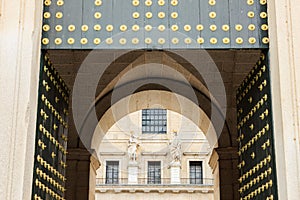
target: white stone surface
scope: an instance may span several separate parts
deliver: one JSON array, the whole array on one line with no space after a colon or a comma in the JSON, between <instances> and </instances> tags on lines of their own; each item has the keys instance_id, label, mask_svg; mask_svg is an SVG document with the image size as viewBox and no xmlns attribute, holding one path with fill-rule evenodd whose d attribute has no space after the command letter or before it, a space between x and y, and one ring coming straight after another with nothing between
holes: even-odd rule
<instances>
[{"instance_id":1,"label":"white stone surface","mask_svg":"<svg viewBox=\"0 0 300 200\"><path fill-rule=\"evenodd\" d=\"M137 164L136 166L129 165L128 168L128 184L138 184L138 168Z\"/></svg>"},{"instance_id":2,"label":"white stone surface","mask_svg":"<svg viewBox=\"0 0 300 200\"><path fill-rule=\"evenodd\" d=\"M180 178L181 178L180 174L180 170L181 166L180 164L176 165L172 165L170 168L170 171L171 175L170 173L171 180L171 184L180 184L181 182Z\"/></svg>"}]
</instances>

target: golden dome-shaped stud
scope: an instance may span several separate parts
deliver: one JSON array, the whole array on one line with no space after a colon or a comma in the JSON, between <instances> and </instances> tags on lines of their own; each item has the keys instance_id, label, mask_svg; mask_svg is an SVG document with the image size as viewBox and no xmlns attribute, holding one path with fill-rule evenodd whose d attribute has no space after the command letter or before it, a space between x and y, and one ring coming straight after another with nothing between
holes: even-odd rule
<instances>
[{"instance_id":1,"label":"golden dome-shaped stud","mask_svg":"<svg viewBox=\"0 0 300 200\"><path fill-rule=\"evenodd\" d=\"M151 6L152 5L152 1L150 0L146 0L145 3L146 6Z\"/></svg>"},{"instance_id":2,"label":"golden dome-shaped stud","mask_svg":"<svg viewBox=\"0 0 300 200\"><path fill-rule=\"evenodd\" d=\"M230 28L229 25L226 24L222 26L222 30L226 32L229 31Z\"/></svg>"},{"instance_id":3,"label":"golden dome-shaped stud","mask_svg":"<svg viewBox=\"0 0 300 200\"><path fill-rule=\"evenodd\" d=\"M113 43L113 39L112 38L108 38L105 40L106 44L111 45Z\"/></svg>"},{"instance_id":4,"label":"golden dome-shaped stud","mask_svg":"<svg viewBox=\"0 0 300 200\"><path fill-rule=\"evenodd\" d=\"M95 31L100 31L102 27L101 26L100 24L95 24L93 28L94 28Z\"/></svg>"},{"instance_id":5,"label":"golden dome-shaped stud","mask_svg":"<svg viewBox=\"0 0 300 200\"><path fill-rule=\"evenodd\" d=\"M44 24L46 25L43 25L43 31L47 32L48 31L50 30L50 26L48 24Z\"/></svg>"},{"instance_id":6,"label":"golden dome-shaped stud","mask_svg":"<svg viewBox=\"0 0 300 200\"><path fill-rule=\"evenodd\" d=\"M255 44L256 42L256 38L252 37L250 37L248 41L249 41L250 44Z\"/></svg>"},{"instance_id":7,"label":"golden dome-shaped stud","mask_svg":"<svg viewBox=\"0 0 300 200\"><path fill-rule=\"evenodd\" d=\"M216 16L216 12L210 12L209 15L209 17L213 19L216 18L217 14Z\"/></svg>"},{"instance_id":8,"label":"golden dome-shaped stud","mask_svg":"<svg viewBox=\"0 0 300 200\"><path fill-rule=\"evenodd\" d=\"M140 14L138 12L134 12L132 15L132 17L136 19L139 18Z\"/></svg>"},{"instance_id":9,"label":"golden dome-shaped stud","mask_svg":"<svg viewBox=\"0 0 300 200\"><path fill-rule=\"evenodd\" d=\"M84 32L88 31L88 26L86 25L82 25L81 30Z\"/></svg>"},{"instance_id":10,"label":"golden dome-shaped stud","mask_svg":"<svg viewBox=\"0 0 300 200\"><path fill-rule=\"evenodd\" d=\"M132 30L136 32L137 31L139 31L139 26L137 25L133 25L132 28Z\"/></svg>"},{"instance_id":11,"label":"golden dome-shaped stud","mask_svg":"<svg viewBox=\"0 0 300 200\"><path fill-rule=\"evenodd\" d=\"M191 44L192 42L191 38L185 38L184 40L185 44Z\"/></svg>"},{"instance_id":12,"label":"golden dome-shaped stud","mask_svg":"<svg viewBox=\"0 0 300 200\"><path fill-rule=\"evenodd\" d=\"M262 24L261 27L262 30L264 31L268 30L268 25L266 24Z\"/></svg>"},{"instance_id":13,"label":"golden dome-shaped stud","mask_svg":"<svg viewBox=\"0 0 300 200\"><path fill-rule=\"evenodd\" d=\"M165 44L165 39L163 38L159 38L158 41L158 43L162 45Z\"/></svg>"},{"instance_id":14,"label":"golden dome-shaped stud","mask_svg":"<svg viewBox=\"0 0 300 200\"><path fill-rule=\"evenodd\" d=\"M56 25L55 28L56 31L59 32L63 30L61 29L63 29L61 25Z\"/></svg>"},{"instance_id":15,"label":"golden dome-shaped stud","mask_svg":"<svg viewBox=\"0 0 300 200\"><path fill-rule=\"evenodd\" d=\"M174 44L178 44L179 43L179 39L177 38L172 38L171 42Z\"/></svg>"},{"instance_id":16,"label":"golden dome-shaped stud","mask_svg":"<svg viewBox=\"0 0 300 200\"><path fill-rule=\"evenodd\" d=\"M163 0L158 0L158 5L161 6L165 5L165 1Z\"/></svg>"},{"instance_id":17,"label":"golden dome-shaped stud","mask_svg":"<svg viewBox=\"0 0 300 200\"><path fill-rule=\"evenodd\" d=\"M148 19L152 18L153 14L151 12L147 12L145 15L147 19L148 17Z\"/></svg>"},{"instance_id":18,"label":"golden dome-shaped stud","mask_svg":"<svg viewBox=\"0 0 300 200\"><path fill-rule=\"evenodd\" d=\"M62 0L58 0L57 3L58 6L63 6L64 5L64 1Z\"/></svg>"},{"instance_id":19,"label":"golden dome-shaped stud","mask_svg":"<svg viewBox=\"0 0 300 200\"><path fill-rule=\"evenodd\" d=\"M210 25L210 30L214 32L215 31L217 30L217 26L215 25Z\"/></svg>"},{"instance_id":20,"label":"golden dome-shaped stud","mask_svg":"<svg viewBox=\"0 0 300 200\"><path fill-rule=\"evenodd\" d=\"M184 28L185 31L189 32L191 30L191 26L189 25L185 25Z\"/></svg>"},{"instance_id":21,"label":"golden dome-shaped stud","mask_svg":"<svg viewBox=\"0 0 300 200\"><path fill-rule=\"evenodd\" d=\"M136 44L135 45L139 43L139 39L137 38L133 38L132 40L132 44Z\"/></svg>"},{"instance_id":22,"label":"golden dome-shaped stud","mask_svg":"<svg viewBox=\"0 0 300 200\"><path fill-rule=\"evenodd\" d=\"M60 38L56 38L54 41L54 42L56 45L60 45L62 43L62 39Z\"/></svg>"},{"instance_id":23,"label":"golden dome-shaped stud","mask_svg":"<svg viewBox=\"0 0 300 200\"><path fill-rule=\"evenodd\" d=\"M217 44L218 41L216 37L215 39L214 37L210 39L210 43L213 44Z\"/></svg>"},{"instance_id":24,"label":"golden dome-shaped stud","mask_svg":"<svg viewBox=\"0 0 300 200\"><path fill-rule=\"evenodd\" d=\"M49 39L47 38L43 38L42 40L42 44L46 45L49 44Z\"/></svg>"},{"instance_id":25,"label":"golden dome-shaped stud","mask_svg":"<svg viewBox=\"0 0 300 200\"><path fill-rule=\"evenodd\" d=\"M165 26L163 25L159 25L158 28L158 30L162 32L163 31L165 30Z\"/></svg>"},{"instance_id":26,"label":"golden dome-shaped stud","mask_svg":"<svg viewBox=\"0 0 300 200\"><path fill-rule=\"evenodd\" d=\"M152 30L152 26L150 25L146 25L145 28L146 31L151 31Z\"/></svg>"},{"instance_id":27,"label":"golden dome-shaped stud","mask_svg":"<svg viewBox=\"0 0 300 200\"><path fill-rule=\"evenodd\" d=\"M265 5L267 2L267 0L260 0L260 4L263 5Z\"/></svg>"},{"instance_id":28,"label":"golden dome-shaped stud","mask_svg":"<svg viewBox=\"0 0 300 200\"><path fill-rule=\"evenodd\" d=\"M209 5L214 6L216 3L216 1L214 0L210 0L208 1Z\"/></svg>"},{"instance_id":29,"label":"golden dome-shaped stud","mask_svg":"<svg viewBox=\"0 0 300 200\"><path fill-rule=\"evenodd\" d=\"M158 16L160 19L165 18L165 13L164 12L160 12L159 11Z\"/></svg>"},{"instance_id":30,"label":"golden dome-shaped stud","mask_svg":"<svg viewBox=\"0 0 300 200\"><path fill-rule=\"evenodd\" d=\"M250 31L254 31L256 28L254 24L250 24L249 26L248 24L248 28Z\"/></svg>"},{"instance_id":31,"label":"golden dome-shaped stud","mask_svg":"<svg viewBox=\"0 0 300 200\"><path fill-rule=\"evenodd\" d=\"M204 28L205 27L201 24L197 24L199 25L196 25L196 30L198 31L202 31Z\"/></svg>"},{"instance_id":32,"label":"golden dome-shaped stud","mask_svg":"<svg viewBox=\"0 0 300 200\"><path fill-rule=\"evenodd\" d=\"M145 38L145 43L147 44L151 44L152 43L152 39L150 38Z\"/></svg>"},{"instance_id":33,"label":"golden dome-shaped stud","mask_svg":"<svg viewBox=\"0 0 300 200\"><path fill-rule=\"evenodd\" d=\"M82 38L80 41L81 45L82 43L83 45L88 43L88 39L86 38Z\"/></svg>"},{"instance_id":34,"label":"golden dome-shaped stud","mask_svg":"<svg viewBox=\"0 0 300 200\"><path fill-rule=\"evenodd\" d=\"M178 13L176 12L172 12L171 14L171 18L176 19L178 17Z\"/></svg>"},{"instance_id":35,"label":"golden dome-shaped stud","mask_svg":"<svg viewBox=\"0 0 300 200\"><path fill-rule=\"evenodd\" d=\"M241 31L243 28L243 26L239 24L237 24L236 23L235 28L237 31Z\"/></svg>"},{"instance_id":36,"label":"golden dome-shaped stud","mask_svg":"<svg viewBox=\"0 0 300 200\"><path fill-rule=\"evenodd\" d=\"M120 27L120 31L122 31L123 32L127 30L127 26L125 25L121 25Z\"/></svg>"},{"instance_id":37,"label":"golden dome-shaped stud","mask_svg":"<svg viewBox=\"0 0 300 200\"><path fill-rule=\"evenodd\" d=\"M106 31L110 32L113 31L113 26L111 25L107 25L106 27Z\"/></svg>"},{"instance_id":38,"label":"golden dome-shaped stud","mask_svg":"<svg viewBox=\"0 0 300 200\"><path fill-rule=\"evenodd\" d=\"M179 29L178 26L179 25L172 25L171 28L172 31L177 31Z\"/></svg>"},{"instance_id":39,"label":"golden dome-shaped stud","mask_svg":"<svg viewBox=\"0 0 300 200\"><path fill-rule=\"evenodd\" d=\"M96 19L100 19L102 16L103 15L99 12L95 12L94 17Z\"/></svg>"},{"instance_id":40,"label":"golden dome-shaped stud","mask_svg":"<svg viewBox=\"0 0 300 200\"><path fill-rule=\"evenodd\" d=\"M252 11L249 11L247 14L247 15L249 18L253 18L255 15L256 14Z\"/></svg>"},{"instance_id":41,"label":"golden dome-shaped stud","mask_svg":"<svg viewBox=\"0 0 300 200\"><path fill-rule=\"evenodd\" d=\"M61 19L63 17L63 13L61 12L57 12L56 14L56 18Z\"/></svg>"},{"instance_id":42,"label":"golden dome-shaped stud","mask_svg":"<svg viewBox=\"0 0 300 200\"><path fill-rule=\"evenodd\" d=\"M139 0L133 0L132 3L133 6L138 6L139 4Z\"/></svg>"},{"instance_id":43,"label":"golden dome-shaped stud","mask_svg":"<svg viewBox=\"0 0 300 200\"><path fill-rule=\"evenodd\" d=\"M261 18L266 18L267 17L267 13L265 12L261 12L260 15Z\"/></svg>"},{"instance_id":44,"label":"golden dome-shaped stud","mask_svg":"<svg viewBox=\"0 0 300 200\"><path fill-rule=\"evenodd\" d=\"M75 25L69 25L68 27L68 31L72 32L75 31Z\"/></svg>"},{"instance_id":45,"label":"golden dome-shaped stud","mask_svg":"<svg viewBox=\"0 0 300 200\"><path fill-rule=\"evenodd\" d=\"M178 4L178 0L171 0L171 5L173 6L177 6Z\"/></svg>"},{"instance_id":46,"label":"golden dome-shaped stud","mask_svg":"<svg viewBox=\"0 0 300 200\"><path fill-rule=\"evenodd\" d=\"M125 38L120 38L119 42L121 45L125 45L127 41Z\"/></svg>"},{"instance_id":47,"label":"golden dome-shaped stud","mask_svg":"<svg viewBox=\"0 0 300 200\"><path fill-rule=\"evenodd\" d=\"M198 38L197 39L197 43L199 44L203 44L204 42L204 38L200 37Z\"/></svg>"},{"instance_id":48,"label":"golden dome-shaped stud","mask_svg":"<svg viewBox=\"0 0 300 200\"><path fill-rule=\"evenodd\" d=\"M238 44L242 44L243 42L243 38L239 37L237 38L236 39L236 43Z\"/></svg>"},{"instance_id":49,"label":"golden dome-shaped stud","mask_svg":"<svg viewBox=\"0 0 300 200\"><path fill-rule=\"evenodd\" d=\"M102 0L95 0L94 3L96 6L101 6L102 4Z\"/></svg>"},{"instance_id":50,"label":"golden dome-shaped stud","mask_svg":"<svg viewBox=\"0 0 300 200\"><path fill-rule=\"evenodd\" d=\"M224 39L222 40L224 44L229 44L230 43L230 39L228 37L224 37L226 38L222 38Z\"/></svg>"},{"instance_id":51,"label":"golden dome-shaped stud","mask_svg":"<svg viewBox=\"0 0 300 200\"><path fill-rule=\"evenodd\" d=\"M73 38L68 38L67 43L71 45L75 43L75 39Z\"/></svg>"},{"instance_id":52,"label":"golden dome-shaped stud","mask_svg":"<svg viewBox=\"0 0 300 200\"><path fill-rule=\"evenodd\" d=\"M51 4L51 0L45 0L44 3L45 6L50 6Z\"/></svg>"},{"instance_id":53,"label":"golden dome-shaped stud","mask_svg":"<svg viewBox=\"0 0 300 200\"><path fill-rule=\"evenodd\" d=\"M262 41L264 44L268 44L269 42L269 38L268 37L264 37L262 40Z\"/></svg>"},{"instance_id":54,"label":"golden dome-shaped stud","mask_svg":"<svg viewBox=\"0 0 300 200\"><path fill-rule=\"evenodd\" d=\"M247 4L249 5L253 5L254 4L254 0L247 0Z\"/></svg>"},{"instance_id":55,"label":"golden dome-shaped stud","mask_svg":"<svg viewBox=\"0 0 300 200\"><path fill-rule=\"evenodd\" d=\"M45 12L43 15L44 18L47 19L51 17L51 13L49 12Z\"/></svg>"}]
</instances>

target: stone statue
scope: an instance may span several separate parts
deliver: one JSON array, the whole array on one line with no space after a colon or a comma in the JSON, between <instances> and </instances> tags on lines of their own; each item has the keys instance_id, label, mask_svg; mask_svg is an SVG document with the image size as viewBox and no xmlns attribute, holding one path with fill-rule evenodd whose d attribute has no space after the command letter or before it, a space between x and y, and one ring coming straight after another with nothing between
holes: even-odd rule
<instances>
[{"instance_id":1,"label":"stone statue","mask_svg":"<svg viewBox=\"0 0 300 200\"><path fill-rule=\"evenodd\" d=\"M134 162L138 161L137 160L137 151L139 147L139 143L138 138L136 135L132 134L131 135L128 142L128 153L129 161Z\"/></svg>"},{"instance_id":2,"label":"stone statue","mask_svg":"<svg viewBox=\"0 0 300 200\"><path fill-rule=\"evenodd\" d=\"M181 142L176 131L173 132L174 136L173 134L173 138L169 143L170 152L172 159L171 164L178 163L180 163L181 159Z\"/></svg>"}]
</instances>

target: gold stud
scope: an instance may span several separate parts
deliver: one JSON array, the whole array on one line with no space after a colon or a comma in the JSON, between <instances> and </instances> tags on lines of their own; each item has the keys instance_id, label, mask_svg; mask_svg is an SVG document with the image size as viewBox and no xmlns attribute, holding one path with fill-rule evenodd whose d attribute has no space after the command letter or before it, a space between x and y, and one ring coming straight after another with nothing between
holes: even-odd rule
<instances>
[{"instance_id":1,"label":"gold stud","mask_svg":"<svg viewBox=\"0 0 300 200\"><path fill-rule=\"evenodd\" d=\"M199 44L203 44L204 42L204 38L200 37L198 38L197 39L197 43Z\"/></svg>"},{"instance_id":2,"label":"gold stud","mask_svg":"<svg viewBox=\"0 0 300 200\"><path fill-rule=\"evenodd\" d=\"M178 0L171 0L171 5L173 6L177 6L178 4Z\"/></svg>"},{"instance_id":3,"label":"gold stud","mask_svg":"<svg viewBox=\"0 0 300 200\"><path fill-rule=\"evenodd\" d=\"M178 30L178 26L176 25L172 25L171 27L172 31L177 31Z\"/></svg>"},{"instance_id":4,"label":"gold stud","mask_svg":"<svg viewBox=\"0 0 300 200\"><path fill-rule=\"evenodd\" d=\"M191 38L185 38L184 41L186 44L191 44L192 41Z\"/></svg>"},{"instance_id":5,"label":"gold stud","mask_svg":"<svg viewBox=\"0 0 300 200\"><path fill-rule=\"evenodd\" d=\"M158 16L160 19L165 18L165 13L164 12L160 12L159 11Z\"/></svg>"},{"instance_id":6,"label":"gold stud","mask_svg":"<svg viewBox=\"0 0 300 200\"><path fill-rule=\"evenodd\" d=\"M45 0L44 3L45 6L50 6L51 4L51 0Z\"/></svg>"},{"instance_id":7,"label":"gold stud","mask_svg":"<svg viewBox=\"0 0 300 200\"><path fill-rule=\"evenodd\" d=\"M145 3L146 6L151 6L152 5L152 1L150 0L146 0Z\"/></svg>"},{"instance_id":8,"label":"gold stud","mask_svg":"<svg viewBox=\"0 0 300 200\"><path fill-rule=\"evenodd\" d=\"M255 26L254 24L250 24L248 27L248 28L250 31L254 31L256 27Z\"/></svg>"},{"instance_id":9,"label":"gold stud","mask_svg":"<svg viewBox=\"0 0 300 200\"><path fill-rule=\"evenodd\" d=\"M235 24L235 28L237 31L241 31L243 28L243 26L239 24L237 24L236 26Z\"/></svg>"},{"instance_id":10,"label":"gold stud","mask_svg":"<svg viewBox=\"0 0 300 200\"><path fill-rule=\"evenodd\" d=\"M145 38L145 43L147 44L151 44L152 43L152 39L150 38Z\"/></svg>"},{"instance_id":11,"label":"gold stud","mask_svg":"<svg viewBox=\"0 0 300 200\"><path fill-rule=\"evenodd\" d=\"M254 4L254 0L247 0L247 4L249 5L253 5Z\"/></svg>"},{"instance_id":12,"label":"gold stud","mask_svg":"<svg viewBox=\"0 0 300 200\"><path fill-rule=\"evenodd\" d=\"M133 0L132 3L133 6L138 6L139 5L139 1L137 0Z\"/></svg>"},{"instance_id":13,"label":"gold stud","mask_svg":"<svg viewBox=\"0 0 300 200\"><path fill-rule=\"evenodd\" d=\"M149 19L152 18L152 12L146 12L145 16Z\"/></svg>"},{"instance_id":14,"label":"gold stud","mask_svg":"<svg viewBox=\"0 0 300 200\"><path fill-rule=\"evenodd\" d=\"M88 39L86 38L82 38L80 41L81 44L87 44L88 43Z\"/></svg>"},{"instance_id":15,"label":"gold stud","mask_svg":"<svg viewBox=\"0 0 300 200\"><path fill-rule=\"evenodd\" d=\"M222 26L222 30L226 32L229 31L230 28L229 25L226 24Z\"/></svg>"},{"instance_id":16,"label":"gold stud","mask_svg":"<svg viewBox=\"0 0 300 200\"><path fill-rule=\"evenodd\" d=\"M102 16L103 15L99 12L95 12L94 16L96 20L97 19L100 19Z\"/></svg>"},{"instance_id":17,"label":"gold stud","mask_svg":"<svg viewBox=\"0 0 300 200\"><path fill-rule=\"evenodd\" d=\"M261 29L264 31L268 30L268 25L267 24L263 24L262 26L261 24Z\"/></svg>"},{"instance_id":18,"label":"gold stud","mask_svg":"<svg viewBox=\"0 0 300 200\"><path fill-rule=\"evenodd\" d=\"M255 44L256 42L256 38L252 37L249 38L249 43L251 44Z\"/></svg>"},{"instance_id":19,"label":"gold stud","mask_svg":"<svg viewBox=\"0 0 300 200\"><path fill-rule=\"evenodd\" d=\"M51 17L51 13L50 12L46 12L42 15L45 16L43 17L47 19Z\"/></svg>"},{"instance_id":20,"label":"gold stud","mask_svg":"<svg viewBox=\"0 0 300 200\"><path fill-rule=\"evenodd\" d=\"M73 38L68 38L67 43L70 44L74 44L75 43L75 39Z\"/></svg>"},{"instance_id":21,"label":"gold stud","mask_svg":"<svg viewBox=\"0 0 300 200\"><path fill-rule=\"evenodd\" d=\"M189 25L185 25L184 28L184 30L188 32L189 31L191 30L191 26Z\"/></svg>"},{"instance_id":22,"label":"gold stud","mask_svg":"<svg viewBox=\"0 0 300 200\"><path fill-rule=\"evenodd\" d=\"M268 37L264 37L262 40L262 41L264 44L268 44L269 42L269 38Z\"/></svg>"},{"instance_id":23,"label":"gold stud","mask_svg":"<svg viewBox=\"0 0 300 200\"><path fill-rule=\"evenodd\" d=\"M216 12L210 12L209 15L209 17L213 19L216 18L217 14L216 16Z\"/></svg>"},{"instance_id":24,"label":"gold stud","mask_svg":"<svg viewBox=\"0 0 300 200\"><path fill-rule=\"evenodd\" d=\"M152 26L150 25L146 25L145 28L146 31L151 31L152 30Z\"/></svg>"},{"instance_id":25,"label":"gold stud","mask_svg":"<svg viewBox=\"0 0 300 200\"><path fill-rule=\"evenodd\" d=\"M196 30L201 31L204 29L203 25L201 24L199 24L196 26Z\"/></svg>"},{"instance_id":26,"label":"gold stud","mask_svg":"<svg viewBox=\"0 0 300 200\"><path fill-rule=\"evenodd\" d=\"M138 12L134 12L132 15L132 17L136 19L139 18L140 14Z\"/></svg>"},{"instance_id":27,"label":"gold stud","mask_svg":"<svg viewBox=\"0 0 300 200\"><path fill-rule=\"evenodd\" d=\"M135 45L139 43L139 39L137 38L133 38L132 40L132 44L136 44Z\"/></svg>"},{"instance_id":28,"label":"gold stud","mask_svg":"<svg viewBox=\"0 0 300 200\"><path fill-rule=\"evenodd\" d=\"M158 0L158 5L161 6L165 5L165 1L163 0Z\"/></svg>"},{"instance_id":29,"label":"gold stud","mask_svg":"<svg viewBox=\"0 0 300 200\"><path fill-rule=\"evenodd\" d=\"M172 12L171 14L171 18L176 19L178 17L178 13L176 12Z\"/></svg>"},{"instance_id":30,"label":"gold stud","mask_svg":"<svg viewBox=\"0 0 300 200\"><path fill-rule=\"evenodd\" d=\"M56 14L56 18L61 19L63 17L63 13L61 12L57 12Z\"/></svg>"},{"instance_id":31,"label":"gold stud","mask_svg":"<svg viewBox=\"0 0 300 200\"><path fill-rule=\"evenodd\" d=\"M106 27L106 31L110 32L113 31L113 25L107 25Z\"/></svg>"},{"instance_id":32,"label":"gold stud","mask_svg":"<svg viewBox=\"0 0 300 200\"><path fill-rule=\"evenodd\" d=\"M243 39L241 37L237 37L239 38L236 38L236 43L238 44L242 44L243 43Z\"/></svg>"},{"instance_id":33,"label":"gold stud","mask_svg":"<svg viewBox=\"0 0 300 200\"><path fill-rule=\"evenodd\" d=\"M162 45L163 44L165 44L165 39L163 38L159 38L158 41L158 43Z\"/></svg>"},{"instance_id":34,"label":"gold stud","mask_svg":"<svg viewBox=\"0 0 300 200\"><path fill-rule=\"evenodd\" d=\"M93 27L95 31L100 31L102 27L100 26L102 25L97 24L95 25L93 26L95 27Z\"/></svg>"},{"instance_id":35,"label":"gold stud","mask_svg":"<svg viewBox=\"0 0 300 200\"><path fill-rule=\"evenodd\" d=\"M88 26L86 25L82 25L81 30L84 32L88 31Z\"/></svg>"},{"instance_id":36,"label":"gold stud","mask_svg":"<svg viewBox=\"0 0 300 200\"><path fill-rule=\"evenodd\" d=\"M139 26L137 25L133 25L132 28L132 30L136 32L137 31L139 31Z\"/></svg>"},{"instance_id":37,"label":"gold stud","mask_svg":"<svg viewBox=\"0 0 300 200\"><path fill-rule=\"evenodd\" d=\"M46 45L49 44L49 39L47 38L43 38L42 40L42 44Z\"/></svg>"},{"instance_id":38,"label":"gold stud","mask_svg":"<svg viewBox=\"0 0 300 200\"><path fill-rule=\"evenodd\" d=\"M172 38L171 42L174 44L178 44L179 43L179 39L177 38Z\"/></svg>"},{"instance_id":39,"label":"gold stud","mask_svg":"<svg viewBox=\"0 0 300 200\"><path fill-rule=\"evenodd\" d=\"M75 25L69 25L68 28L69 31L72 32L75 30Z\"/></svg>"},{"instance_id":40,"label":"gold stud","mask_svg":"<svg viewBox=\"0 0 300 200\"><path fill-rule=\"evenodd\" d=\"M158 28L158 30L162 32L163 31L165 30L165 26L163 25L159 25Z\"/></svg>"},{"instance_id":41,"label":"gold stud","mask_svg":"<svg viewBox=\"0 0 300 200\"><path fill-rule=\"evenodd\" d=\"M48 24L44 24L46 25L43 25L43 31L47 32L48 31L50 30L50 26Z\"/></svg>"},{"instance_id":42,"label":"gold stud","mask_svg":"<svg viewBox=\"0 0 300 200\"><path fill-rule=\"evenodd\" d=\"M58 0L57 3L58 6L63 6L64 2L63 0Z\"/></svg>"},{"instance_id":43,"label":"gold stud","mask_svg":"<svg viewBox=\"0 0 300 200\"><path fill-rule=\"evenodd\" d=\"M253 11L249 11L247 15L248 15L249 18L253 18L255 15L255 14Z\"/></svg>"},{"instance_id":44,"label":"gold stud","mask_svg":"<svg viewBox=\"0 0 300 200\"><path fill-rule=\"evenodd\" d=\"M61 25L57 25L55 28L56 31L58 32L62 31L62 26Z\"/></svg>"},{"instance_id":45,"label":"gold stud","mask_svg":"<svg viewBox=\"0 0 300 200\"><path fill-rule=\"evenodd\" d=\"M260 0L260 4L263 5L265 5L267 2L267 0Z\"/></svg>"},{"instance_id":46,"label":"gold stud","mask_svg":"<svg viewBox=\"0 0 300 200\"><path fill-rule=\"evenodd\" d=\"M216 44L218 40L216 39L218 38L214 38L214 37L210 39L210 43L212 44Z\"/></svg>"},{"instance_id":47,"label":"gold stud","mask_svg":"<svg viewBox=\"0 0 300 200\"><path fill-rule=\"evenodd\" d=\"M127 26L125 25L121 25L120 28L121 31L123 32L127 30Z\"/></svg>"},{"instance_id":48,"label":"gold stud","mask_svg":"<svg viewBox=\"0 0 300 200\"><path fill-rule=\"evenodd\" d=\"M217 26L215 25L210 25L210 30L214 32L215 31L217 30Z\"/></svg>"},{"instance_id":49,"label":"gold stud","mask_svg":"<svg viewBox=\"0 0 300 200\"><path fill-rule=\"evenodd\" d=\"M267 13L265 12L261 12L260 14L260 18L266 18L267 17Z\"/></svg>"},{"instance_id":50,"label":"gold stud","mask_svg":"<svg viewBox=\"0 0 300 200\"><path fill-rule=\"evenodd\" d=\"M102 1L100 0L95 0L94 3L96 6L101 6L102 5Z\"/></svg>"},{"instance_id":51,"label":"gold stud","mask_svg":"<svg viewBox=\"0 0 300 200\"><path fill-rule=\"evenodd\" d=\"M215 0L209 0L209 5L213 6L217 3L216 2Z\"/></svg>"},{"instance_id":52,"label":"gold stud","mask_svg":"<svg viewBox=\"0 0 300 200\"><path fill-rule=\"evenodd\" d=\"M226 38L222 38L224 39L222 40L224 44L229 44L230 43L230 39L228 37L224 37Z\"/></svg>"},{"instance_id":53,"label":"gold stud","mask_svg":"<svg viewBox=\"0 0 300 200\"><path fill-rule=\"evenodd\" d=\"M56 38L54 41L56 45L60 45L62 43L62 39L60 38Z\"/></svg>"}]
</instances>

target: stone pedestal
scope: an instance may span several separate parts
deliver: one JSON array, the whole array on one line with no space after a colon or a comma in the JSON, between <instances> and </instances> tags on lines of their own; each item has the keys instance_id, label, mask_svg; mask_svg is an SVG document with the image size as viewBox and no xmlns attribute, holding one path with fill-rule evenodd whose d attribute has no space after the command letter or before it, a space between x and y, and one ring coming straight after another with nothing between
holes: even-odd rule
<instances>
[{"instance_id":1,"label":"stone pedestal","mask_svg":"<svg viewBox=\"0 0 300 200\"><path fill-rule=\"evenodd\" d=\"M136 162L130 162L128 166L128 184L138 184L138 163Z\"/></svg>"},{"instance_id":2,"label":"stone pedestal","mask_svg":"<svg viewBox=\"0 0 300 200\"><path fill-rule=\"evenodd\" d=\"M180 172L181 166L180 162L173 162L175 163L171 163L170 168L170 174L171 180L171 184L181 184L180 176Z\"/></svg>"}]
</instances>

